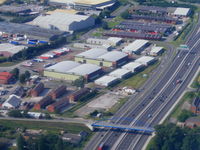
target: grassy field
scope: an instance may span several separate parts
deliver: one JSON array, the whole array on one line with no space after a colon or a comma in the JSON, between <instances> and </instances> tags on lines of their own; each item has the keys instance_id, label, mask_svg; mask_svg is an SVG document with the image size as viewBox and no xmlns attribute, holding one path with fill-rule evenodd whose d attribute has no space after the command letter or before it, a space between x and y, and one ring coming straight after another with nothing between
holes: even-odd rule
<instances>
[{"instance_id":1,"label":"grassy field","mask_svg":"<svg viewBox=\"0 0 200 150\"><path fill-rule=\"evenodd\" d=\"M40 129L45 130L50 133L58 133L62 130L72 133L79 133L81 131L85 131L90 132L90 130L85 126L80 124L68 123L64 123L58 122L60 123L54 122L45 122L27 121L18 121L14 120L12 121L4 120L0 120L0 125L6 126L7 127L16 129L19 128L36 129Z\"/></svg>"},{"instance_id":2,"label":"grassy field","mask_svg":"<svg viewBox=\"0 0 200 150\"><path fill-rule=\"evenodd\" d=\"M20 62L3 62L5 63L0 63L0 67L8 67L18 64Z\"/></svg>"},{"instance_id":3,"label":"grassy field","mask_svg":"<svg viewBox=\"0 0 200 150\"><path fill-rule=\"evenodd\" d=\"M147 80L149 75L154 69L158 67L159 63L158 61L157 63L156 63L151 66L150 66L143 71L137 74L126 80L122 81L119 85L120 86L126 86L134 88L138 89L136 88L138 88ZM144 74L147 74L147 77L143 77Z\"/></svg>"},{"instance_id":4,"label":"grassy field","mask_svg":"<svg viewBox=\"0 0 200 150\"><path fill-rule=\"evenodd\" d=\"M191 86L193 88L198 88L198 86L200 83L200 72L199 72L197 77L195 79Z\"/></svg>"}]
</instances>

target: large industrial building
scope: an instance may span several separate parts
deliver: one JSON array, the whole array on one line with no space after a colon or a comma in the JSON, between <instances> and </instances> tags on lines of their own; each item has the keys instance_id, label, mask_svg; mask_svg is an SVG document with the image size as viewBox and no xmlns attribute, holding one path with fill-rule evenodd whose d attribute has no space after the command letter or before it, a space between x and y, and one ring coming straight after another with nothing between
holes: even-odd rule
<instances>
[{"instance_id":1,"label":"large industrial building","mask_svg":"<svg viewBox=\"0 0 200 150\"><path fill-rule=\"evenodd\" d=\"M103 72L101 68L101 67L98 66L93 64L80 64L76 62L70 61L64 61L56 64L47 68L45 68L44 72L44 76L50 77L52 78L64 80L68 80L73 81L80 78L81 77L85 77L83 78L87 81L95 80L94 79L100 76Z\"/></svg>"},{"instance_id":2,"label":"large industrial building","mask_svg":"<svg viewBox=\"0 0 200 150\"><path fill-rule=\"evenodd\" d=\"M139 58L134 61L143 65L147 66L155 62L157 60L153 57L149 56L143 56Z\"/></svg>"},{"instance_id":3,"label":"large industrial building","mask_svg":"<svg viewBox=\"0 0 200 150\"><path fill-rule=\"evenodd\" d=\"M130 70L124 69L118 68L120 69L117 69L115 70L110 73L109 72L109 76L116 77L116 78L120 78L120 79L129 77L132 73Z\"/></svg>"},{"instance_id":4,"label":"large industrial building","mask_svg":"<svg viewBox=\"0 0 200 150\"><path fill-rule=\"evenodd\" d=\"M72 8L79 10L101 10L105 8L110 7L115 4L115 0L49 0L50 4L59 5L63 5L61 6L65 5Z\"/></svg>"},{"instance_id":5,"label":"large industrial building","mask_svg":"<svg viewBox=\"0 0 200 150\"><path fill-rule=\"evenodd\" d=\"M113 51L109 52L107 50L101 49L92 49L87 51L86 51L75 56L75 60L76 62L87 63L95 64L100 66L109 67L118 67L124 64L128 61L128 55L125 53L117 51Z\"/></svg>"},{"instance_id":6,"label":"large industrial building","mask_svg":"<svg viewBox=\"0 0 200 150\"><path fill-rule=\"evenodd\" d=\"M135 62L131 62L123 66L122 67L122 68L130 71L133 73L135 73L139 71L145 67L143 64Z\"/></svg>"},{"instance_id":7,"label":"large industrial building","mask_svg":"<svg viewBox=\"0 0 200 150\"><path fill-rule=\"evenodd\" d=\"M88 28L93 26L94 24L95 26L95 20L92 16L80 15L67 13L59 12L54 12L48 15L43 15L39 16L29 23L30 24L44 28L54 30L63 31L67 31L71 32L80 30Z\"/></svg>"},{"instance_id":8,"label":"large industrial building","mask_svg":"<svg viewBox=\"0 0 200 150\"><path fill-rule=\"evenodd\" d=\"M116 77L106 75L102 77L96 80L95 79L95 84L102 86L107 86L105 87L110 86L111 86L119 81L120 80Z\"/></svg>"},{"instance_id":9,"label":"large industrial building","mask_svg":"<svg viewBox=\"0 0 200 150\"><path fill-rule=\"evenodd\" d=\"M108 39L104 39L94 38L88 38L86 41L86 43L90 44L99 45L108 45L115 46L120 45L121 41L122 43L122 38L114 37L109 37Z\"/></svg>"},{"instance_id":10,"label":"large industrial building","mask_svg":"<svg viewBox=\"0 0 200 150\"><path fill-rule=\"evenodd\" d=\"M143 50L149 46L149 42L146 40L136 40L130 44L122 49L122 53L123 52L130 54L135 53L136 54L140 54Z\"/></svg>"}]
</instances>

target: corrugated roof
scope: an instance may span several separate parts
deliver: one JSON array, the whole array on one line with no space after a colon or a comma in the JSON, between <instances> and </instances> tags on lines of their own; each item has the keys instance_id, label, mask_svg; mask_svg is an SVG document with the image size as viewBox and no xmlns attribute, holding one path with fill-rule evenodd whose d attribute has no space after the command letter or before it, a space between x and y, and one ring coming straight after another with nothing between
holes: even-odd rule
<instances>
[{"instance_id":1,"label":"corrugated roof","mask_svg":"<svg viewBox=\"0 0 200 150\"><path fill-rule=\"evenodd\" d=\"M6 104L7 103L11 105L16 108L17 107L19 106L21 102L20 98L16 97L18 96L12 95L3 103Z\"/></svg>"},{"instance_id":2,"label":"corrugated roof","mask_svg":"<svg viewBox=\"0 0 200 150\"><path fill-rule=\"evenodd\" d=\"M122 69L117 69L113 71L108 75L110 76L120 78L132 72L130 70Z\"/></svg>"},{"instance_id":3,"label":"corrugated roof","mask_svg":"<svg viewBox=\"0 0 200 150\"><path fill-rule=\"evenodd\" d=\"M149 42L147 41L149 40L136 40L130 44L123 49L121 50L124 52L135 52Z\"/></svg>"},{"instance_id":4,"label":"corrugated roof","mask_svg":"<svg viewBox=\"0 0 200 150\"><path fill-rule=\"evenodd\" d=\"M137 68L142 66L142 64L137 62L131 62L121 67L124 69L128 69L127 70L133 71Z\"/></svg>"},{"instance_id":5,"label":"corrugated roof","mask_svg":"<svg viewBox=\"0 0 200 150\"><path fill-rule=\"evenodd\" d=\"M75 3L80 4L91 5L95 5L107 2L111 1L113 0L50 0L51 2L64 3Z\"/></svg>"},{"instance_id":6,"label":"corrugated roof","mask_svg":"<svg viewBox=\"0 0 200 150\"><path fill-rule=\"evenodd\" d=\"M163 48L164 47L152 47L151 51L152 53L156 53L160 52Z\"/></svg>"},{"instance_id":7,"label":"corrugated roof","mask_svg":"<svg viewBox=\"0 0 200 150\"><path fill-rule=\"evenodd\" d=\"M118 80L118 78L106 75L102 77L96 80L95 79L95 84L102 85L106 85L114 81Z\"/></svg>"},{"instance_id":8,"label":"corrugated roof","mask_svg":"<svg viewBox=\"0 0 200 150\"><path fill-rule=\"evenodd\" d=\"M102 68L98 66L93 64L82 64L68 71L68 73L73 73L77 75L83 75L81 76L88 75L101 69Z\"/></svg>"},{"instance_id":9,"label":"corrugated roof","mask_svg":"<svg viewBox=\"0 0 200 150\"><path fill-rule=\"evenodd\" d=\"M121 41L122 39L123 38L115 37L110 37L106 40L111 41L115 43L117 43Z\"/></svg>"},{"instance_id":10,"label":"corrugated roof","mask_svg":"<svg viewBox=\"0 0 200 150\"><path fill-rule=\"evenodd\" d=\"M139 58L134 61L142 64L143 64L147 63L155 59L154 57L147 56L143 56Z\"/></svg>"},{"instance_id":11,"label":"corrugated roof","mask_svg":"<svg viewBox=\"0 0 200 150\"><path fill-rule=\"evenodd\" d=\"M60 62L56 64L45 69L46 70L48 71L49 69L49 71L62 72L64 73L70 70L71 69L76 67L80 65L79 63L72 61L64 61Z\"/></svg>"},{"instance_id":12,"label":"corrugated roof","mask_svg":"<svg viewBox=\"0 0 200 150\"><path fill-rule=\"evenodd\" d=\"M103 59L109 61L117 61L123 58L128 56L128 55L122 52L116 51L112 51L110 52L109 52L105 54L98 57L99 59Z\"/></svg>"},{"instance_id":13,"label":"corrugated roof","mask_svg":"<svg viewBox=\"0 0 200 150\"><path fill-rule=\"evenodd\" d=\"M2 43L4 44L0 44L0 52L3 51L1 52L5 51L9 52L13 54L14 54L28 47L22 45L18 45L18 46L8 43Z\"/></svg>"},{"instance_id":14,"label":"corrugated roof","mask_svg":"<svg viewBox=\"0 0 200 150\"><path fill-rule=\"evenodd\" d=\"M93 48L89 50L81 53L77 55L76 56L88 58L92 58L93 59L97 58L102 55L108 52L106 49L97 48Z\"/></svg>"},{"instance_id":15,"label":"corrugated roof","mask_svg":"<svg viewBox=\"0 0 200 150\"><path fill-rule=\"evenodd\" d=\"M174 15L176 15L187 16L190 10L190 8L182 8L178 7L178 9L177 7L174 13Z\"/></svg>"}]
</instances>

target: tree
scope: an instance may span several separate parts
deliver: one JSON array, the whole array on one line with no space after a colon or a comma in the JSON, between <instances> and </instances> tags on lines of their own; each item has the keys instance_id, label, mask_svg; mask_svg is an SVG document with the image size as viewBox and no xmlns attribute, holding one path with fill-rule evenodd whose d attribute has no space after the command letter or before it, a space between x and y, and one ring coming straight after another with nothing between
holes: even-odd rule
<instances>
[{"instance_id":1,"label":"tree","mask_svg":"<svg viewBox=\"0 0 200 150\"><path fill-rule=\"evenodd\" d=\"M124 11L122 14L121 12L121 17L124 19L129 19L131 15L130 14L128 10Z\"/></svg>"},{"instance_id":2,"label":"tree","mask_svg":"<svg viewBox=\"0 0 200 150\"><path fill-rule=\"evenodd\" d=\"M18 68L14 68L10 73L12 73L15 79L18 79L19 77L19 69Z\"/></svg>"},{"instance_id":3,"label":"tree","mask_svg":"<svg viewBox=\"0 0 200 150\"><path fill-rule=\"evenodd\" d=\"M12 110L8 112L8 115L9 117L22 118L23 116L20 110Z\"/></svg>"},{"instance_id":4,"label":"tree","mask_svg":"<svg viewBox=\"0 0 200 150\"><path fill-rule=\"evenodd\" d=\"M73 85L77 87L83 88L84 86L84 79L85 78L81 77L80 78L75 80L72 84Z\"/></svg>"},{"instance_id":5,"label":"tree","mask_svg":"<svg viewBox=\"0 0 200 150\"><path fill-rule=\"evenodd\" d=\"M109 30L108 23L104 21L103 21L102 26L102 28L107 30L108 28Z\"/></svg>"},{"instance_id":6,"label":"tree","mask_svg":"<svg viewBox=\"0 0 200 150\"><path fill-rule=\"evenodd\" d=\"M28 79L29 79L31 75L29 71L25 71L24 75L25 73L25 78Z\"/></svg>"},{"instance_id":7,"label":"tree","mask_svg":"<svg viewBox=\"0 0 200 150\"><path fill-rule=\"evenodd\" d=\"M21 74L19 78L20 83L23 83L21 84L25 83L26 79L26 78L25 74Z\"/></svg>"},{"instance_id":8,"label":"tree","mask_svg":"<svg viewBox=\"0 0 200 150\"><path fill-rule=\"evenodd\" d=\"M17 138L17 150L25 150L25 146L26 144L25 140L22 135L19 135Z\"/></svg>"},{"instance_id":9,"label":"tree","mask_svg":"<svg viewBox=\"0 0 200 150\"><path fill-rule=\"evenodd\" d=\"M63 150L64 148L63 140L60 138L56 141L58 142L55 144L55 150Z\"/></svg>"},{"instance_id":10,"label":"tree","mask_svg":"<svg viewBox=\"0 0 200 150\"><path fill-rule=\"evenodd\" d=\"M182 122L186 122L184 121L186 120L190 117L194 116L194 115L191 111L185 110L183 110L179 116L178 114L178 118L177 116L178 121Z\"/></svg>"}]
</instances>

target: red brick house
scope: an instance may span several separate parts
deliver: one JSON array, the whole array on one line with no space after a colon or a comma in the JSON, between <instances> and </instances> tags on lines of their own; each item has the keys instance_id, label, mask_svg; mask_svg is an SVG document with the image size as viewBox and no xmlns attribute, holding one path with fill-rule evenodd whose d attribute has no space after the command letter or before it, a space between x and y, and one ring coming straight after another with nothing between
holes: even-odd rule
<instances>
[{"instance_id":1,"label":"red brick house","mask_svg":"<svg viewBox=\"0 0 200 150\"><path fill-rule=\"evenodd\" d=\"M0 72L0 84L9 84L9 83L12 79L13 78L13 74L12 74L8 72Z\"/></svg>"}]
</instances>

